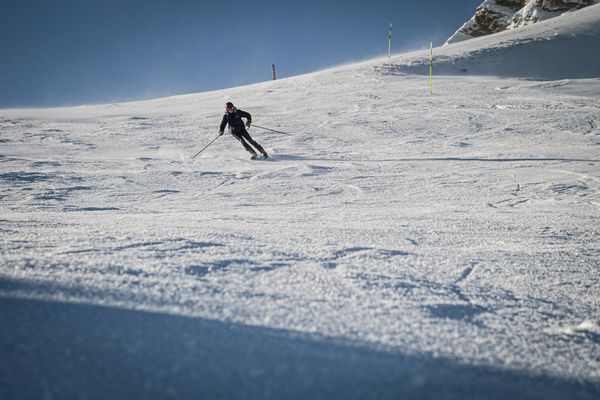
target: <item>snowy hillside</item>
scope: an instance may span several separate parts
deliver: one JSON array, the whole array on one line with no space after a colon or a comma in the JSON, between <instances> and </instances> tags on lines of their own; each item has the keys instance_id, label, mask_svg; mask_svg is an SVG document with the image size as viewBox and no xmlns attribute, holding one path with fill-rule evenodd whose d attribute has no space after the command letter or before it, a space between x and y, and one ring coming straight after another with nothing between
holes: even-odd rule
<instances>
[{"instance_id":1,"label":"snowy hillside","mask_svg":"<svg viewBox=\"0 0 600 400\"><path fill-rule=\"evenodd\" d=\"M0 110L0 324L0 398L310 398L597 399L600 394L600 82L597 51L600 6L593 7L517 30L435 49L434 93L430 96L423 52L340 67L312 74L231 89L138 102L54 109ZM255 124L293 134L288 136L252 127L249 132L273 157L255 162L234 138L225 134L193 161L190 157L215 138L226 100L251 113ZM540 54L563 61L539 70ZM570 57L588 53L588 64Z\"/></svg>"},{"instance_id":2,"label":"snowy hillside","mask_svg":"<svg viewBox=\"0 0 600 400\"><path fill-rule=\"evenodd\" d=\"M447 44L454 43L470 39L517 28L549 19L598 3L598 0L486 0L475 10L475 15L458 29L456 33L447 40Z\"/></svg>"},{"instance_id":3,"label":"snowy hillside","mask_svg":"<svg viewBox=\"0 0 600 400\"><path fill-rule=\"evenodd\" d=\"M594 5L571 13L526 27L447 45L434 50L434 74L471 75L486 75L554 80L574 78L595 78L600 76L600 55L598 37L600 37L600 5ZM421 51L396 57L392 63L381 67L392 73L429 74L429 51Z\"/></svg>"}]
</instances>

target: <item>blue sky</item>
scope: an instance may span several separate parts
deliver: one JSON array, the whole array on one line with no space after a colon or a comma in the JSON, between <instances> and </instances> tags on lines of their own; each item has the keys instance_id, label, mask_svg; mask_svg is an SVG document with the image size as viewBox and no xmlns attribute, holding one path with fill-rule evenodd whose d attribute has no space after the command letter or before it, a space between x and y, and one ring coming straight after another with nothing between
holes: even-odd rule
<instances>
[{"instance_id":1,"label":"blue sky","mask_svg":"<svg viewBox=\"0 0 600 400\"><path fill-rule=\"evenodd\" d=\"M115 0L6 0L0 13L0 107L51 106L121 101L219 89L271 79L271 64L276 64L279 77L293 76L340 64L386 55L389 22L393 23L393 53L426 47L430 40L439 46L464 22L472 16L476 7L483 0L371 1L267 1Z\"/></svg>"}]
</instances>

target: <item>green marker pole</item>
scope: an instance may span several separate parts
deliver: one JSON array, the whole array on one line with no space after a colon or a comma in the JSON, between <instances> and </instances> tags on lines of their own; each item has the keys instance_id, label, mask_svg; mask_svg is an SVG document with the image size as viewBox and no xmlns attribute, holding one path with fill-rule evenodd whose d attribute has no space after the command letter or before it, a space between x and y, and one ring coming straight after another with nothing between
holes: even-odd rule
<instances>
[{"instance_id":1,"label":"green marker pole","mask_svg":"<svg viewBox=\"0 0 600 400\"><path fill-rule=\"evenodd\" d=\"M391 49L392 31L392 24L391 22L389 28L388 45L388 60L391 56Z\"/></svg>"},{"instance_id":2,"label":"green marker pole","mask_svg":"<svg viewBox=\"0 0 600 400\"><path fill-rule=\"evenodd\" d=\"M432 42L430 42L430 94L432 94Z\"/></svg>"}]
</instances>

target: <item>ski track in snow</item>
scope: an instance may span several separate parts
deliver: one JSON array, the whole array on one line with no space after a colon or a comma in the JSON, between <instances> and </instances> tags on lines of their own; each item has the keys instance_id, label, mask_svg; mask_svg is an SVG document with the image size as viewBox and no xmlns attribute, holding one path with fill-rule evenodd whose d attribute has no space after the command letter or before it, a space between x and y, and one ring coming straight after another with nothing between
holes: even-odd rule
<instances>
[{"instance_id":1,"label":"ski track in snow","mask_svg":"<svg viewBox=\"0 0 600 400\"><path fill-rule=\"evenodd\" d=\"M2 233L0 297L96 305L165 314L308 335L317 342L377 349L384 354L426 355L468 366L479 366L590 383L581 396L597 393L600 379L600 226L600 97L600 79L542 82L490 77L436 77L434 95L429 96L426 77L394 74L376 64L360 64L300 77L214 92L134 103L47 110L0 110L0 229ZM189 157L214 138L225 100L251 113L258 124L293 133L290 137L254 128L249 133L274 156L268 160L252 161L237 141L226 134L193 161Z\"/></svg>"}]
</instances>

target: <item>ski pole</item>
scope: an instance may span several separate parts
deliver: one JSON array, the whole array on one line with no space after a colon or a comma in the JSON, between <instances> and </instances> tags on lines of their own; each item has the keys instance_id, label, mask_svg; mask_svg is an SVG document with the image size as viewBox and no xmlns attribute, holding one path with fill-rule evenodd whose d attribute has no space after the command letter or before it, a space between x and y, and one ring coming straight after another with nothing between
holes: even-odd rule
<instances>
[{"instance_id":1,"label":"ski pole","mask_svg":"<svg viewBox=\"0 0 600 400\"><path fill-rule=\"evenodd\" d=\"M268 128L253 124L250 125L258 128L263 129L274 132L286 135L293 136L289 133L283 132L276 130Z\"/></svg>"},{"instance_id":2,"label":"ski pole","mask_svg":"<svg viewBox=\"0 0 600 400\"><path fill-rule=\"evenodd\" d=\"M221 136L220 132L216 137L201 150L192 157L192 159L193 159L201 153L207 148Z\"/></svg>"}]
</instances>

